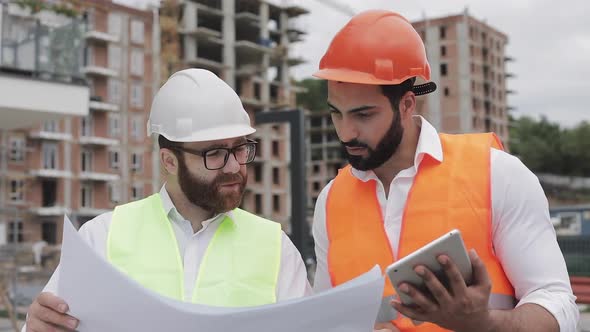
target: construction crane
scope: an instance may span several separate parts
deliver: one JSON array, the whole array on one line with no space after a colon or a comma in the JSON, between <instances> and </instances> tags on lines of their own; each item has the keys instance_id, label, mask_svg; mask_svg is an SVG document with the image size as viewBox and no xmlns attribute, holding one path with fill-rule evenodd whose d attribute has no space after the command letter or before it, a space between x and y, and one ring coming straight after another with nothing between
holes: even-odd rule
<instances>
[{"instance_id":1,"label":"construction crane","mask_svg":"<svg viewBox=\"0 0 590 332\"><path fill-rule=\"evenodd\" d=\"M348 5L342 3L343 0L316 0L316 1L341 13L350 17L351 17L357 14L357 11ZM298 5L296 6L302 5L303 2L308 2L308 0L302 1L304 0L269 0L276 3L281 3L282 7L287 7L291 5Z\"/></svg>"},{"instance_id":2,"label":"construction crane","mask_svg":"<svg viewBox=\"0 0 590 332\"><path fill-rule=\"evenodd\" d=\"M348 15L346 16L352 17L357 14L357 11L352 8L351 6L344 4L337 0L316 0L316 1L333 9L338 11L343 14Z\"/></svg>"}]
</instances>

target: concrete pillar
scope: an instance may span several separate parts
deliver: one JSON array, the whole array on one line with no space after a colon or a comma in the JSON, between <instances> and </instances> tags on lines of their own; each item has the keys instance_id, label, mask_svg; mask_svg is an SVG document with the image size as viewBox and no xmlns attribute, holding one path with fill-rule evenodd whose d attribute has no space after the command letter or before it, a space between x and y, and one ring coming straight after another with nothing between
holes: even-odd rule
<instances>
[{"instance_id":1,"label":"concrete pillar","mask_svg":"<svg viewBox=\"0 0 590 332\"><path fill-rule=\"evenodd\" d=\"M270 65L270 53L265 53L262 59L261 70L262 74L261 95L262 102L264 103L264 111L270 109L270 83L268 77L268 72ZM268 26L269 16L269 7L268 3L261 2L259 7L260 25L260 40L268 40L270 37Z\"/></svg>"},{"instance_id":2,"label":"concrete pillar","mask_svg":"<svg viewBox=\"0 0 590 332\"><path fill-rule=\"evenodd\" d=\"M152 98L156 93L158 91L161 79L160 66L160 35L161 35L159 19L159 12L158 8L154 6L152 9L153 16L152 33L152 63L153 65L152 70L153 74L152 91ZM157 139L153 137L152 142L152 192L158 192L160 184L160 168L159 149ZM148 103L151 105L151 99Z\"/></svg>"},{"instance_id":3,"label":"concrete pillar","mask_svg":"<svg viewBox=\"0 0 590 332\"><path fill-rule=\"evenodd\" d=\"M128 64L129 44L129 40L128 29L123 29L121 36L121 47L123 56L121 63L121 73L124 73L120 76L121 82L121 95L122 97L119 103L121 118L121 170L122 171L121 180L123 189L121 195L122 202L129 202L130 172L129 162L130 154L130 150L128 146L129 137L129 126L128 99L129 93L127 76L129 63ZM127 27L129 19L128 15L122 15L122 26Z\"/></svg>"},{"instance_id":4,"label":"concrete pillar","mask_svg":"<svg viewBox=\"0 0 590 332\"><path fill-rule=\"evenodd\" d=\"M184 3L183 18L181 24L181 29L188 30L195 29L197 26L197 13L196 4L189 1ZM197 48L196 41L195 37L186 34L182 37L184 41L184 59L187 60L195 59L197 54Z\"/></svg>"},{"instance_id":5,"label":"concrete pillar","mask_svg":"<svg viewBox=\"0 0 590 332\"><path fill-rule=\"evenodd\" d=\"M438 83L440 85L441 80L440 67L441 61L440 48L441 44L439 36L439 26L427 26L425 30L427 55L431 68L431 81ZM442 119L444 115L441 109L441 92L427 94L426 97L428 101L428 112L426 115L433 126L438 130L442 130L443 121ZM438 86L439 91L445 88L440 86Z\"/></svg>"},{"instance_id":6,"label":"concrete pillar","mask_svg":"<svg viewBox=\"0 0 590 332\"><path fill-rule=\"evenodd\" d=\"M288 96L290 92L289 66L288 61L290 43L289 42L287 29L288 29L289 20L288 16L286 12L281 12L280 18L281 36L281 45L286 48L285 56L281 60L282 63L279 70L281 70L280 77L281 75L281 81L284 91L285 95Z\"/></svg>"},{"instance_id":7,"label":"concrete pillar","mask_svg":"<svg viewBox=\"0 0 590 332\"><path fill-rule=\"evenodd\" d=\"M8 142L8 134L6 130L0 130L0 173L7 175L7 164L9 147ZM2 176L0 179L0 212L4 213L4 210L6 206L6 201L7 183L8 179L7 176ZM3 6L0 5L0 11Z\"/></svg>"},{"instance_id":8,"label":"concrete pillar","mask_svg":"<svg viewBox=\"0 0 590 332\"><path fill-rule=\"evenodd\" d=\"M73 173L72 166L72 142L67 139L64 143L64 171ZM72 180L69 176L64 179L64 207L67 209L73 209L72 200ZM72 119L73 118L69 117L64 120L64 132L67 133L73 134L72 127Z\"/></svg>"},{"instance_id":9,"label":"concrete pillar","mask_svg":"<svg viewBox=\"0 0 590 332\"><path fill-rule=\"evenodd\" d=\"M456 25L457 32L458 54L458 62L459 98L460 126L460 132L467 133L473 131L472 121L473 111L472 113L471 76L470 66L471 62L469 45L470 41L468 21L468 16L464 15L463 20Z\"/></svg>"},{"instance_id":10,"label":"concrete pillar","mask_svg":"<svg viewBox=\"0 0 590 332\"><path fill-rule=\"evenodd\" d=\"M223 77L226 83L235 89L236 84L235 79L236 64L235 43L236 38L235 29L235 0L223 0L222 4L223 18L222 28L223 44L223 58L224 72Z\"/></svg>"}]
</instances>

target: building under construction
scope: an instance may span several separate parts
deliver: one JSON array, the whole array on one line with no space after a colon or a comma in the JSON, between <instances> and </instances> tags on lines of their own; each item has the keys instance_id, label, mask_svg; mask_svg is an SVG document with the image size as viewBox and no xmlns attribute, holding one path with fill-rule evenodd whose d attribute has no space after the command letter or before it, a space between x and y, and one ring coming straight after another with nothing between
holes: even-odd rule
<instances>
[{"instance_id":1,"label":"building under construction","mask_svg":"<svg viewBox=\"0 0 590 332\"><path fill-rule=\"evenodd\" d=\"M103 0L82 0L66 7L77 25L56 24L63 16L44 9L37 13L13 3L2 4L2 53L0 77L3 86L23 87L13 91L15 102L4 97L0 100L3 116L14 113L15 117L1 122L15 126L3 128L0 136L2 147L0 193L0 244L15 242L60 244L61 240L61 221L66 213L78 226L119 204L142 198L159 189L162 183L159 160L153 140L146 137L145 125L154 93L172 72L183 68L196 67L209 69L229 83L240 95L253 121L256 113L295 107L296 87L291 83L290 69L304 60L292 55L291 45L302 40L305 30L300 18L308 12L293 1L275 3L257 0L232 0L164 1L160 10L139 10ZM254 138L259 141L257 162L249 167L249 186L243 204L246 209L282 223L288 233L290 224L289 131L285 124L258 126ZM42 82L44 91L50 88L56 91L51 100L37 101L29 97L34 86ZM71 71L67 76L61 68L66 59ZM20 122L25 114L30 121ZM67 85L57 79L68 79ZM72 50L65 57L64 50ZM47 15L58 19L48 20Z\"/></svg>"},{"instance_id":2,"label":"building under construction","mask_svg":"<svg viewBox=\"0 0 590 332\"><path fill-rule=\"evenodd\" d=\"M304 60L292 54L292 44L301 41L306 33L302 19L309 12L296 1L275 2L256 0L204 0L184 1L170 0L163 3L160 17L162 29L162 78L164 79L177 69L194 67L203 68L213 71L237 91L253 122L258 112L277 111L295 107L296 86L292 83L290 70ZM282 223L285 230L289 232L290 221L289 146L289 130L286 124L256 126L257 131L252 138L258 141L258 155L254 164L249 167L249 181L242 207L252 212Z\"/></svg>"},{"instance_id":3,"label":"building under construction","mask_svg":"<svg viewBox=\"0 0 590 332\"><path fill-rule=\"evenodd\" d=\"M462 14L433 19L424 19L412 24L420 34L426 46L427 54L431 67L431 79L438 84L438 93L429 94L426 98L418 98L418 113L424 115L438 130L449 133L495 132L507 146L509 140L508 125L508 114L510 110L506 98L512 91L507 88L506 80L512 76L506 69L506 62L512 59L506 55L507 36L483 21L477 20L466 11Z\"/></svg>"}]
</instances>

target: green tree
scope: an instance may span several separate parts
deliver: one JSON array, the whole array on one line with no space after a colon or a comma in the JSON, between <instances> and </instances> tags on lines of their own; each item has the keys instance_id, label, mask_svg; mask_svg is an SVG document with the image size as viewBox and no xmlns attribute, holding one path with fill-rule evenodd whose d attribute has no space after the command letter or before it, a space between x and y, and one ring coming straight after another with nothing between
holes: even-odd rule
<instances>
[{"instance_id":1,"label":"green tree","mask_svg":"<svg viewBox=\"0 0 590 332\"><path fill-rule=\"evenodd\" d=\"M325 80L314 79L312 78L302 80L297 84L306 90L303 92L297 93L297 106L307 109L311 111L317 111L326 110L327 108L326 99L327 101L327 84Z\"/></svg>"},{"instance_id":2,"label":"green tree","mask_svg":"<svg viewBox=\"0 0 590 332\"><path fill-rule=\"evenodd\" d=\"M544 116L538 121L526 116L516 119L512 119L510 130L510 151L517 156L532 170L536 172L544 172L561 174L563 171L563 163L561 143L561 139L562 131L558 124L551 123Z\"/></svg>"},{"instance_id":3,"label":"green tree","mask_svg":"<svg viewBox=\"0 0 590 332\"><path fill-rule=\"evenodd\" d=\"M590 177L590 123L585 121L571 129L565 130L561 138L561 142L564 167L564 173L575 176Z\"/></svg>"},{"instance_id":4,"label":"green tree","mask_svg":"<svg viewBox=\"0 0 590 332\"><path fill-rule=\"evenodd\" d=\"M572 128L561 128L558 124L550 122L544 116L537 120L526 116L515 119L510 117L510 151L521 159L529 168L535 172L559 174L564 175L590 177L590 123L584 121Z\"/></svg>"}]
</instances>

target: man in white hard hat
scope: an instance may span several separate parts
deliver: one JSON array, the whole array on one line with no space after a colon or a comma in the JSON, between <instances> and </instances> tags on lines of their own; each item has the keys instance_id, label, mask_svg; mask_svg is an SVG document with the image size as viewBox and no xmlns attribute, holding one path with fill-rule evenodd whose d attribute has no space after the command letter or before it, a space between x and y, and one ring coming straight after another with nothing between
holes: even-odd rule
<instances>
[{"instance_id":1,"label":"man in white hard hat","mask_svg":"<svg viewBox=\"0 0 590 332\"><path fill-rule=\"evenodd\" d=\"M166 182L160 192L141 200L116 207L113 211L99 216L83 225L78 232L97 252L127 275L149 289L178 300L216 306L255 306L303 296L310 292L304 264L299 253L277 223L259 217L239 209L247 179L246 165L254 160L257 143L245 137L255 132L238 96L227 84L212 73L201 69L187 69L176 73L163 85L154 98L148 123L148 134L159 134L160 159L166 172ZM59 272L59 268L29 309L25 331L75 330L79 322L76 318L68 315L68 304L55 294Z\"/></svg>"}]
</instances>

